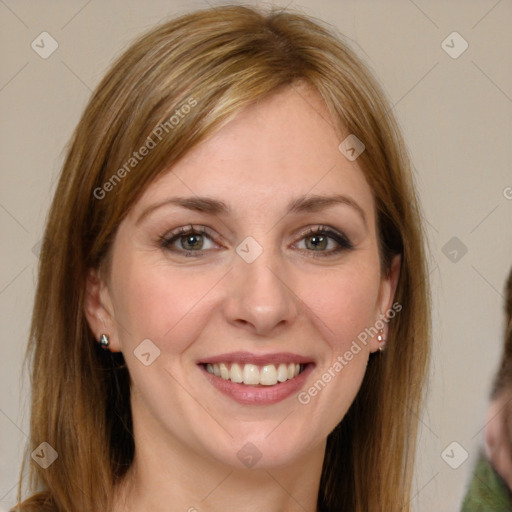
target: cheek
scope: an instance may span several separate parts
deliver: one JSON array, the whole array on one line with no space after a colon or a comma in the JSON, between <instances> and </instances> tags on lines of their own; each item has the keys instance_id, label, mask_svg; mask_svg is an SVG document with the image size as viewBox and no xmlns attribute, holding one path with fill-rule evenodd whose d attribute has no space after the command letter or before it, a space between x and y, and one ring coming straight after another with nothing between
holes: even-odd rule
<instances>
[{"instance_id":1,"label":"cheek","mask_svg":"<svg viewBox=\"0 0 512 512\"><path fill-rule=\"evenodd\" d=\"M368 264L371 260L367 259L364 270L358 265L348 266L326 275L319 273L314 280L308 279L309 287L303 286L303 296L309 297L305 303L310 312L310 317L322 339L323 350L318 351L321 355L315 377L308 388L304 389L298 396L299 403L311 408L325 423L319 430L334 428L345 414L356 396L364 377L369 356L370 327L374 325L376 318L380 279L380 271L378 265ZM311 282L315 282L315 286L311 287ZM309 293L305 294L307 288Z\"/></svg>"},{"instance_id":2,"label":"cheek","mask_svg":"<svg viewBox=\"0 0 512 512\"><path fill-rule=\"evenodd\" d=\"M366 274L344 272L339 274L337 279L333 279L316 288L316 292L308 303L312 310L311 318L316 318L315 323L323 338L323 348L318 366L315 370L315 376L297 397L303 411L308 417L311 431L316 432L319 437L327 436L344 417L356 397L364 377L370 353L368 343L361 342L360 334L373 325L375 318L375 308L378 295L378 275L367 272Z\"/></svg>"},{"instance_id":3,"label":"cheek","mask_svg":"<svg viewBox=\"0 0 512 512\"><path fill-rule=\"evenodd\" d=\"M120 326L120 337L123 344L137 345L141 340L149 338L162 347L165 339L166 349L180 351L179 340L185 345L191 337L190 329L201 331L201 311L208 307L208 293L221 278L222 273L201 272L172 268L161 262L156 263L147 258L134 256L120 259L112 278L115 290L116 318Z\"/></svg>"},{"instance_id":4,"label":"cheek","mask_svg":"<svg viewBox=\"0 0 512 512\"><path fill-rule=\"evenodd\" d=\"M379 290L379 273L373 270L368 266L361 270L355 266L351 268L344 268L323 276L319 273L316 279L312 280L308 277L308 283L303 283L301 297L306 297L305 304L312 313L312 319L317 318L316 324L323 334L331 349L336 355L347 350L353 340L357 339L358 335L374 324L377 319L377 302Z\"/></svg>"}]
</instances>

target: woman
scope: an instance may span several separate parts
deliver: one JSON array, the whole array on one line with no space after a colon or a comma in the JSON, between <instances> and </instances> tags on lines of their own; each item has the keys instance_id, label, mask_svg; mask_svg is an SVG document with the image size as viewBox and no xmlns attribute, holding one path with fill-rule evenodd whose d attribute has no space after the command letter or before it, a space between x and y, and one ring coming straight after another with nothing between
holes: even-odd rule
<instances>
[{"instance_id":1,"label":"woman","mask_svg":"<svg viewBox=\"0 0 512 512\"><path fill-rule=\"evenodd\" d=\"M498 512L512 510L512 269L507 280L506 289L505 309L506 317L505 341L501 364L495 379L485 427L485 453L481 454L475 468L473 477L466 494L462 507L462 512Z\"/></svg>"},{"instance_id":2,"label":"woman","mask_svg":"<svg viewBox=\"0 0 512 512\"><path fill-rule=\"evenodd\" d=\"M19 506L19 510L113 511L150 510L408 511L418 415L429 352L429 306L422 230L408 159L392 112L374 79L351 50L325 28L305 16L284 11L265 13L234 5L192 13L157 27L125 52L98 86L75 132L49 216L43 247L29 351L34 365L30 454L46 463L31 465L34 488L39 491Z\"/></svg>"}]
</instances>

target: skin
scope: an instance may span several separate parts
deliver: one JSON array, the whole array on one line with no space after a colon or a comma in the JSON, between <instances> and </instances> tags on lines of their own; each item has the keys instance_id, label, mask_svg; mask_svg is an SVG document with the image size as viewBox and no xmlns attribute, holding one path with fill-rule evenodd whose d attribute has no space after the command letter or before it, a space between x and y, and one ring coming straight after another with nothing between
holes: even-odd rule
<instances>
[{"instance_id":1,"label":"skin","mask_svg":"<svg viewBox=\"0 0 512 512\"><path fill-rule=\"evenodd\" d=\"M93 270L88 281L87 318L97 338L105 331L110 337L110 350L123 352L132 379L131 396L136 452L134 463L118 491L116 510L191 511L315 511L326 438L343 417L360 388L370 353L378 349L379 343L375 337L306 405L299 403L296 394L274 405L242 405L223 395L209 383L196 364L198 360L228 352L245 351L254 353L291 352L310 357L316 364L303 389L310 387L351 345L361 331L371 326L392 306L399 270L399 257L394 258L390 274L382 276L379 261L374 198L357 161L349 162L337 148L341 140L319 95L304 86L284 90L239 113L237 117L152 183L122 222L113 242L111 271L104 281ZM228 202L232 210L230 215L195 212L172 205L161 206L144 215L144 211L175 196L208 196ZM161 247L159 238L190 224L210 227L209 235L199 240L202 257L184 257L187 236L173 242L176 253ZM286 214L288 201L305 194L331 195L342 194L358 205L340 204L313 212ZM306 228L326 225L350 238L353 248L323 256L339 246L333 238L316 250ZM160 356L149 366L143 365L132 353L144 339L149 339L160 349ZM264 250L250 265L236 253L236 247L250 235ZM241 463L236 454L248 441L256 446L262 458L250 470Z\"/></svg>"},{"instance_id":2,"label":"skin","mask_svg":"<svg viewBox=\"0 0 512 512\"><path fill-rule=\"evenodd\" d=\"M510 414L510 404L512 401L512 389L506 388L490 403L487 415L485 433L485 449L487 457L495 469L507 484L510 490L512 488L512 465L510 432L507 431L507 415Z\"/></svg>"}]
</instances>

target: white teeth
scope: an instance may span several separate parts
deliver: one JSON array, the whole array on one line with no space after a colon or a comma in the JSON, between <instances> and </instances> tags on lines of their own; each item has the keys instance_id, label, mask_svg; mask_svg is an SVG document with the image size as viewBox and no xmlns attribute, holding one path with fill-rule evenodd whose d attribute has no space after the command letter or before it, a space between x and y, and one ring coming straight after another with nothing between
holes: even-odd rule
<instances>
[{"instance_id":1,"label":"white teeth","mask_svg":"<svg viewBox=\"0 0 512 512\"><path fill-rule=\"evenodd\" d=\"M260 372L258 367L254 365L250 364L245 364L243 370L243 380L244 384L249 385L255 385L259 384L260 378Z\"/></svg>"},{"instance_id":2,"label":"white teeth","mask_svg":"<svg viewBox=\"0 0 512 512\"><path fill-rule=\"evenodd\" d=\"M230 369L228 363L213 364L207 363L206 370L210 373L225 380L230 380L235 383L242 383L246 385L261 385L270 386L275 385L279 382L281 383L291 379L297 376L301 373L302 364L292 363L287 364L281 363L277 366L273 364L269 364L262 367L252 364L242 364L232 363Z\"/></svg>"},{"instance_id":3,"label":"white teeth","mask_svg":"<svg viewBox=\"0 0 512 512\"><path fill-rule=\"evenodd\" d=\"M235 363L231 365L231 368L229 374L229 378L232 382L239 383L243 382L243 376L242 371L239 365Z\"/></svg>"},{"instance_id":4,"label":"white teeth","mask_svg":"<svg viewBox=\"0 0 512 512\"><path fill-rule=\"evenodd\" d=\"M273 385L277 384L278 378L278 373L274 365L265 365L261 370L260 380L260 384L265 385Z\"/></svg>"},{"instance_id":5,"label":"white teeth","mask_svg":"<svg viewBox=\"0 0 512 512\"><path fill-rule=\"evenodd\" d=\"M279 365L277 378L279 382L285 382L288 378L288 372L287 365L283 363L282 363Z\"/></svg>"},{"instance_id":6,"label":"white teeth","mask_svg":"<svg viewBox=\"0 0 512 512\"><path fill-rule=\"evenodd\" d=\"M224 380L228 380L229 378L229 369L228 369L226 364L222 363L219 366L220 371L220 375Z\"/></svg>"}]
</instances>

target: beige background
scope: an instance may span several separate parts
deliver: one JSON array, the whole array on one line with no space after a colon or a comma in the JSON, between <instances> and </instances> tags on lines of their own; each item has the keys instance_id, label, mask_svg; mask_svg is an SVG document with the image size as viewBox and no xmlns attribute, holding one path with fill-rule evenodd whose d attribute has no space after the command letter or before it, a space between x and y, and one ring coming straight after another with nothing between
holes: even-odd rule
<instances>
[{"instance_id":1,"label":"beige background","mask_svg":"<svg viewBox=\"0 0 512 512\"><path fill-rule=\"evenodd\" d=\"M427 512L457 510L480 444L489 384L499 358L502 328L503 282L512 263L512 174L511 170L512 78L510 59L512 52L512 4L506 0L460 0L454 1L398 0L332 1L298 0L284 3L329 22L354 42L354 47L372 67L387 92L402 126L415 166L431 248L431 275L434 299L434 345L432 374L426 410L422 418L421 440L415 482L414 510ZM0 234L2 242L0 274L0 320L1 338L0 377L0 512L13 505L22 449L28 431L27 382L20 370L27 337L36 272L38 243L66 144L92 91L113 58L137 36L161 20L214 2L173 0L89 1L58 1L0 0L1 67L0 78L1 138ZM60 46L49 58L43 59L30 48L33 40L43 31L48 31ZM451 32L458 31L470 46L457 60L450 57L440 45ZM453 470L440 455L454 440L469 453L469 459ZM467 253L455 263L444 245L454 236L467 248ZM450 463L459 462L463 448L455 447Z\"/></svg>"}]
</instances>

